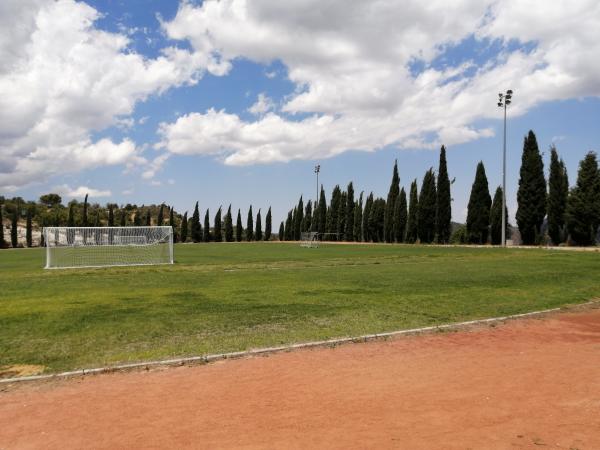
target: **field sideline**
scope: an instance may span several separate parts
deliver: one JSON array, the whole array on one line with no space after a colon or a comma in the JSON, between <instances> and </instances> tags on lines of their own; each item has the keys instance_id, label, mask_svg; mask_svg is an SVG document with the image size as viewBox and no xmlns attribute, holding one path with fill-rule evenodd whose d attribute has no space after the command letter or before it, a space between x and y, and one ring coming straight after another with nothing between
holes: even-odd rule
<instances>
[{"instance_id":1,"label":"field sideline","mask_svg":"<svg viewBox=\"0 0 600 450\"><path fill-rule=\"evenodd\" d=\"M273 243L219 244L177 245L175 249L176 264L172 266L47 271L42 269L44 261L43 250L0 251L0 372L5 376L16 376L10 367L18 365L37 366L46 373L72 369L152 359L234 351L306 341L358 335L519 313L583 302L600 296L600 259L595 252L554 252L538 249L514 249L380 245L330 245L315 249L303 249L296 245Z\"/></svg>"}]
</instances>

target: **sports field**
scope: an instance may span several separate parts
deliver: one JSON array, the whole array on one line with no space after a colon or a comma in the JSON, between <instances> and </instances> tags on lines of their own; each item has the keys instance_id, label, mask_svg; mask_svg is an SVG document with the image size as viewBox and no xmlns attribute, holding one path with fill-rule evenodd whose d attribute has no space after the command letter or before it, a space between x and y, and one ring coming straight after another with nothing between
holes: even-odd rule
<instances>
[{"instance_id":1,"label":"sports field","mask_svg":"<svg viewBox=\"0 0 600 450\"><path fill-rule=\"evenodd\" d=\"M44 254L41 249L0 251L0 364L5 377L18 375L10 368L19 365L39 366L45 373L150 359L224 352L312 340L357 335L525 312L583 302L600 296L600 257L598 253L519 249L433 247L392 245L329 245L316 249L304 249L295 244L275 243L176 245L174 266L64 270L43 270Z\"/></svg>"}]
</instances>

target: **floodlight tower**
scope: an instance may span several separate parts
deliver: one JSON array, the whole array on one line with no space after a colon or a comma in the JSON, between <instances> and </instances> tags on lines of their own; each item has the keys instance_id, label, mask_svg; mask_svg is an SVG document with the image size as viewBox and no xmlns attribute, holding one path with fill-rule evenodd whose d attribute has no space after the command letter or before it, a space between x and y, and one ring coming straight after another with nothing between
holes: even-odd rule
<instances>
[{"instance_id":1,"label":"floodlight tower","mask_svg":"<svg viewBox=\"0 0 600 450\"><path fill-rule=\"evenodd\" d=\"M319 199L319 181L318 181L320 169L321 166L320 165L316 165L314 169L314 173L316 174L316 184L317 188L316 193L315 205L318 203Z\"/></svg>"},{"instance_id":2,"label":"floodlight tower","mask_svg":"<svg viewBox=\"0 0 600 450\"><path fill-rule=\"evenodd\" d=\"M510 89L503 93L499 93L498 107L503 108L504 112L504 125L503 148L503 158L502 175L503 179L502 194L502 226L501 245L506 248L506 135L507 113L507 106L511 104L512 100L513 91Z\"/></svg>"}]
</instances>

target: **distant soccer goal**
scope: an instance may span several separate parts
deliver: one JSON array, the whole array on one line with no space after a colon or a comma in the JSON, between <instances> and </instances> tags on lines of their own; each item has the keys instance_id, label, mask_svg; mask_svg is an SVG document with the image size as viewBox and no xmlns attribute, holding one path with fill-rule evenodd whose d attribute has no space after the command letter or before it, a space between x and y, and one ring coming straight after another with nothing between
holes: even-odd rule
<instances>
[{"instance_id":1,"label":"distant soccer goal","mask_svg":"<svg viewBox=\"0 0 600 450\"><path fill-rule=\"evenodd\" d=\"M47 227L43 229L46 246L46 269L142 265L173 264L173 239L172 226L147 226L145 227Z\"/></svg>"},{"instance_id":2,"label":"distant soccer goal","mask_svg":"<svg viewBox=\"0 0 600 450\"><path fill-rule=\"evenodd\" d=\"M318 248L319 246L318 233L316 232L305 232L301 233L301 238L300 245L301 247L310 248Z\"/></svg>"}]
</instances>

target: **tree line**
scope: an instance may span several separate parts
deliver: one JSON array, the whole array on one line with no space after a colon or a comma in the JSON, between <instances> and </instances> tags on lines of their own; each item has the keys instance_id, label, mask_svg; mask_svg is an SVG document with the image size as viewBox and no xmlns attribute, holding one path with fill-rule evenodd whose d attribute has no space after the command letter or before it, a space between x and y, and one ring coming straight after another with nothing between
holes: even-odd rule
<instances>
[{"instance_id":1,"label":"tree line","mask_svg":"<svg viewBox=\"0 0 600 450\"><path fill-rule=\"evenodd\" d=\"M287 215L287 219L281 222L279 229L279 240L299 240L303 232L317 232L322 240L343 241L457 244L501 244L503 189L497 186L492 199L483 162L478 163L469 198L466 225L451 223L451 182L447 171L446 148L441 146L437 173L431 168L423 175L420 190L416 179L411 182L408 192L400 185L397 160L393 167L391 184L386 198L375 197L371 191L366 197L362 191L356 200L352 181L344 191L336 184L328 204L322 185L318 201L304 204L302 196ZM576 185L570 189L566 167L554 146L550 148L551 157L549 175L546 182L543 161L534 132L530 130L524 140L518 187L516 219L522 245L538 245L548 243L559 245L566 243L583 246L592 245L596 242L600 223L600 173L595 152L589 152L580 163ZM508 240L512 233L506 209L505 214Z\"/></svg>"},{"instance_id":2,"label":"tree line","mask_svg":"<svg viewBox=\"0 0 600 450\"><path fill-rule=\"evenodd\" d=\"M567 169L554 144L550 149L550 163L548 181L545 177L543 161L534 132L530 130L524 140L518 186L516 220L522 245L534 245L547 244L560 245L565 243L582 246L594 245L597 239L600 222L600 175L596 153L590 152L580 161L576 184L570 189ZM484 165L481 161L477 167L469 201L466 226L460 237L460 241L484 245L488 240L493 244L501 244L502 210L502 189L498 186L492 200L490 196Z\"/></svg>"},{"instance_id":3,"label":"tree line","mask_svg":"<svg viewBox=\"0 0 600 450\"><path fill-rule=\"evenodd\" d=\"M303 196L299 199L298 204L288 212L286 220L281 222L279 229L279 240L299 240L304 232L316 232L324 240L336 241L367 242L448 243L451 236L451 207L450 182L447 169L446 150L442 145L440 153L437 175L432 168L426 172L419 192L416 178L411 184L408 198L404 187L401 187L397 161L394 162L390 187L386 198L377 197L371 192L367 195L362 191L356 199L353 182L348 183L346 190L342 190L339 185L335 185L328 204L322 185L320 191L319 200L315 203L309 200L304 206Z\"/></svg>"},{"instance_id":4,"label":"tree line","mask_svg":"<svg viewBox=\"0 0 600 450\"><path fill-rule=\"evenodd\" d=\"M187 211L182 215L176 212L174 207L163 204L157 205L144 205L128 204L119 206L113 203L102 205L97 203L89 204L87 194L82 202L73 199L64 207L60 195L53 193L41 195L38 202L24 201L21 197L5 198L0 196L0 248L23 246L18 240L18 230L25 224L25 246L30 247L34 246L33 237L34 222L41 228L49 226L85 227L122 226L172 226L174 242L223 242L272 240L272 214L270 206L263 221L260 208L254 218L251 205L248 211L246 226L242 225L241 212L238 208L236 223L234 227L231 205L223 217L220 207L211 222L210 211L206 210L202 224L197 201L192 216L188 219ZM4 219L6 215L10 230L10 242L4 238ZM43 233L39 245L44 246Z\"/></svg>"},{"instance_id":5,"label":"tree line","mask_svg":"<svg viewBox=\"0 0 600 450\"><path fill-rule=\"evenodd\" d=\"M386 198L375 197L373 192L356 194L351 181L344 191L336 184L328 202L322 185L318 201L304 201L302 196L280 224L277 237L281 241L300 241L303 232L317 232L322 240L354 242L500 244L502 224L502 187L497 187L492 199L483 162L478 162L469 198L466 225L451 223L452 210L451 183L447 170L446 149L441 146L437 171L431 168L425 172L419 187L415 178L407 190L401 186L397 161L394 162L390 187ZM224 215L221 206L211 220L210 211L206 210L202 221L197 201L191 217L179 214L171 207L163 204L143 206L89 203L87 194L83 202L72 200L64 207L60 195L51 193L41 196L38 202L27 202L19 197L8 199L0 196L0 229L4 230L4 220L10 224L10 245L18 247L18 222L25 222L26 246L32 246L33 222L40 226L116 226L171 225L176 242L267 241L272 239L272 215L270 206L265 218L264 232L260 208L255 216L250 205L243 225L241 210L237 211L235 222L230 204ZM566 166L553 145L550 149L550 163L548 181L545 177L543 161L534 132L530 131L524 139L517 196L516 224L523 245L555 244L592 245L596 242L600 223L600 174L596 154L590 151L580 163L576 184L570 188ZM512 230L506 209L507 236L511 236ZM8 246L3 233L0 237L0 248Z\"/></svg>"},{"instance_id":6,"label":"tree line","mask_svg":"<svg viewBox=\"0 0 600 450\"><path fill-rule=\"evenodd\" d=\"M192 216L188 219L188 212L184 213L180 222L178 240L180 242L192 242L196 243L213 241L216 242L267 241L271 240L272 234L272 215L270 206L265 217L264 232L263 230L261 209L258 210L255 221L251 204L248 210L245 227L243 226L241 210L238 209L234 226L231 206L230 204L224 216L222 216L222 208L218 209L215 215L212 230L210 226L210 212L208 208L204 215L203 224L200 219L201 215L198 202L196 202Z\"/></svg>"}]
</instances>

